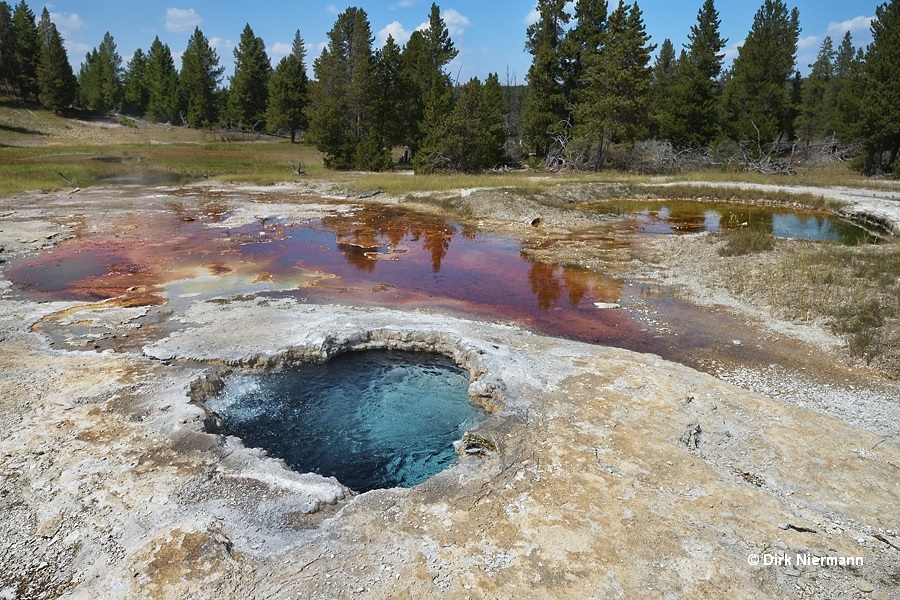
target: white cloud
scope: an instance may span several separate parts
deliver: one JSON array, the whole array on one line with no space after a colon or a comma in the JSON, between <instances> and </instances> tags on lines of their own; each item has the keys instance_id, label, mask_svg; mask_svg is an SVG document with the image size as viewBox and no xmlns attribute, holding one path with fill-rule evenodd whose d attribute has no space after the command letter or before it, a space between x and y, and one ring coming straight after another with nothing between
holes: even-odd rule
<instances>
[{"instance_id":1,"label":"white cloud","mask_svg":"<svg viewBox=\"0 0 900 600\"><path fill-rule=\"evenodd\" d=\"M64 37L72 34L76 30L84 28L87 24L77 13L61 13L51 12L50 15L51 20L55 25L60 34Z\"/></svg>"},{"instance_id":2,"label":"white cloud","mask_svg":"<svg viewBox=\"0 0 900 600\"><path fill-rule=\"evenodd\" d=\"M336 15L340 12L336 5L332 4L331 4L327 6L326 7L325 11L331 14Z\"/></svg>"},{"instance_id":3,"label":"white cloud","mask_svg":"<svg viewBox=\"0 0 900 600\"><path fill-rule=\"evenodd\" d=\"M194 28L202 24L203 20L197 12L193 9L168 8L166 11L166 20L165 27L168 32L176 33L190 31Z\"/></svg>"},{"instance_id":4,"label":"white cloud","mask_svg":"<svg viewBox=\"0 0 900 600\"><path fill-rule=\"evenodd\" d=\"M449 9L440 14L450 35L458 37L463 35L466 27L471 25L470 20L455 9ZM416 27L415 31L424 31L430 27L429 21L425 21Z\"/></svg>"},{"instance_id":5,"label":"white cloud","mask_svg":"<svg viewBox=\"0 0 900 600\"><path fill-rule=\"evenodd\" d=\"M283 57L289 55L293 49L292 43L276 42L269 48L268 53L271 57Z\"/></svg>"},{"instance_id":6,"label":"white cloud","mask_svg":"<svg viewBox=\"0 0 900 600\"><path fill-rule=\"evenodd\" d=\"M830 22L827 31L833 38L842 38L846 32L850 32L853 37L861 35L865 36L870 33L871 22L876 17L857 16L855 18L841 22Z\"/></svg>"},{"instance_id":7,"label":"white cloud","mask_svg":"<svg viewBox=\"0 0 900 600\"><path fill-rule=\"evenodd\" d=\"M798 46L798 51L802 53L807 50L820 47L821 42L821 38L817 36L808 36L802 37L798 40L797 48Z\"/></svg>"},{"instance_id":8,"label":"white cloud","mask_svg":"<svg viewBox=\"0 0 900 600\"><path fill-rule=\"evenodd\" d=\"M726 65L730 64L738 55L740 47L742 47L746 39L741 39L741 40L734 42L727 47L724 52L724 56L723 61Z\"/></svg>"},{"instance_id":9,"label":"white cloud","mask_svg":"<svg viewBox=\"0 0 900 600\"><path fill-rule=\"evenodd\" d=\"M395 42L401 45L405 45L408 41L411 35L411 32L407 31L400 22L395 21L382 28L377 34L382 46L386 43L388 36L392 36Z\"/></svg>"},{"instance_id":10,"label":"white cloud","mask_svg":"<svg viewBox=\"0 0 900 600\"><path fill-rule=\"evenodd\" d=\"M76 42L65 41L64 45L70 60L73 64L80 64L84 59L87 53L91 51L92 47L88 44Z\"/></svg>"},{"instance_id":11,"label":"white cloud","mask_svg":"<svg viewBox=\"0 0 900 600\"><path fill-rule=\"evenodd\" d=\"M536 23L540 20L540 13L536 4L527 15L523 18L523 22L526 26L530 26ZM574 23L575 2L573 0L566 2L564 8L565 12L572 16L572 20Z\"/></svg>"},{"instance_id":12,"label":"white cloud","mask_svg":"<svg viewBox=\"0 0 900 600\"><path fill-rule=\"evenodd\" d=\"M441 15L451 36L461 36L464 34L465 28L471 25L470 20L453 8L447 10Z\"/></svg>"},{"instance_id":13,"label":"white cloud","mask_svg":"<svg viewBox=\"0 0 900 600\"><path fill-rule=\"evenodd\" d=\"M408 8L416 5L416 0L399 0L395 5L391 6L391 9L402 8Z\"/></svg>"},{"instance_id":14,"label":"white cloud","mask_svg":"<svg viewBox=\"0 0 900 600\"><path fill-rule=\"evenodd\" d=\"M823 38L819 36L808 36L799 38L797 46L797 56L796 67L802 74L806 74L811 66L815 61Z\"/></svg>"}]
</instances>

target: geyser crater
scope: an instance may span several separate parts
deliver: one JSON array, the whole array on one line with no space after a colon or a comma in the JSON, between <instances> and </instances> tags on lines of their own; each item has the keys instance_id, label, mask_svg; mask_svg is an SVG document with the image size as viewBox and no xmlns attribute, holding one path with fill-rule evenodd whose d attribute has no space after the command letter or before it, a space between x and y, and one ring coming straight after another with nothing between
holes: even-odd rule
<instances>
[{"instance_id":1,"label":"geyser crater","mask_svg":"<svg viewBox=\"0 0 900 600\"><path fill-rule=\"evenodd\" d=\"M478 435L477 429L498 406L494 391L480 380L470 384L470 372L445 355L436 352L383 349L342 351L323 362L279 361L276 367L217 372L194 383L191 395L207 412L206 429L212 433L235 436L248 448L260 448L298 473L313 473L332 478L358 493L378 489L415 486L453 465L460 455L483 454L497 449L489 436Z\"/></svg>"}]
</instances>

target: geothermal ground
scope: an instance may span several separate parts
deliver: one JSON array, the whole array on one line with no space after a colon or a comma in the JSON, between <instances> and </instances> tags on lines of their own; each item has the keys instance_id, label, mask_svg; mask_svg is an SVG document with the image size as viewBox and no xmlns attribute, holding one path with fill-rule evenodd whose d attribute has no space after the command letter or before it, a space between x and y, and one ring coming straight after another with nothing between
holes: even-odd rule
<instances>
[{"instance_id":1,"label":"geothermal ground","mask_svg":"<svg viewBox=\"0 0 900 600\"><path fill-rule=\"evenodd\" d=\"M496 302L377 282L367 264L416 256L403 231L389 248L366 242L356 228L368 213L397 209L395 198L349 199L329 189L297 186L147 188L128 186L0 198L0 430L0 598L801 598L900 598L900 386L845 353L840 342L815 323L785 323L728 295L705 278L716 258L707 235L643 239L609 224L496 193L454 192L469 216L463 238L484 234L553 239L591 229L572 244L530 243L523 249L539 310L525 311L500 301L516 289L498 278ZM289 471L283 463L232 438L209 433L203 402L230 370L271 368L369 348L437 351L452 357L470 372L469 396L493 413L461 439L459 463L415 487L356 494L334 479ZM345 257L330 270L282 264L263 251L294 240L297 226L327 223ZM433 257L457 247L436 209L411 204L403 209L430 225L420 232ZM895 200L875 198L869 209L881 220L900 224ZM594 312L581 310L572 295L577 290ZM556 292L563 283L571 298L568 307ZM578 265L560 276L554 265Z\"/></svg>"}]
</instances>

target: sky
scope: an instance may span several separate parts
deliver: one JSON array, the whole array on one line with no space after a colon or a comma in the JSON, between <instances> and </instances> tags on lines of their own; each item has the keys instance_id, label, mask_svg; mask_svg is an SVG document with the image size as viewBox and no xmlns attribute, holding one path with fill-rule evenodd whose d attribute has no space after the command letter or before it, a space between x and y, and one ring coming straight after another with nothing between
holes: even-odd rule
<instances>
[{"instance_id":1,"label":"sky","mask_svg":"<svg viewBox=\"0 0 900 600\"><path fill-rule=\"evenodd\" d=\"M169 46L180 69L180 56L197 25L217 52L226 77L233 73L234 51L246 23L264 40L273 66L290 51L295 32L299 30L307 48L307 64L312 76L312 62L319 56L338 15L352 5L362 8L368 15L376 48L381 46L390 33L401 46L415 29L427 24L431 0L389 0L385 2L360 1L350 4L294 0L268 0L256 2L232 2L217 0L56 0L52 3L26 2L38 19L45 5L64 39L71 64L77 73L86 53L99 45L107 31L113 35L118 51L126 63L138 47L146 52L156 35ZM447 70L462 83L473 77L483 79L491 72L499 73L501 82L523 83L532 58L524 50L526 28L536 17L535 0L443 0L437 3L459 54ZM830 35L836 47L849 29L858 48L871 43L870 22L880 1L798 0L785 2L789 8L798 7L802 26L796 66L806 74L825 36ZM673 42L677 53L685 43L704 0L638 0L651 42L658 47L667 38ZM729 64L748 33L763 0L717 0L716 5L721 21L720 34L727 39L725 64Z\"/></svg>"}]
</instances>

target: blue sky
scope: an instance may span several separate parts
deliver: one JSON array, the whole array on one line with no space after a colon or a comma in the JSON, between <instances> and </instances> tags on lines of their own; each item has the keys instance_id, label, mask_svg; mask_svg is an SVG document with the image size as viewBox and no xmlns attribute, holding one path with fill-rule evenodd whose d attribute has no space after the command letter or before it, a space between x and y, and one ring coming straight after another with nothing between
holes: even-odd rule
<instances>
[{"instance_id":1,"label":"blue sky","mask_svg":"<svg viewBox=\"0 0 900 600\"><path fill-rule=\"evenodd\" d=\"M361 1L349 4L295 0L277 0L254 2L230 2L217 0L57 0L51 4L27 2L38 18L45 5L66 42L70 60L76 72L86 53L99 44L106 30L113 34L119 53L127 61L137 47L146 51L156 35L169 45L180 67L180 56L195 26L199 26L215 48L228 77L233 71L233 50L246 23L264 40L273 64L289 52L294 33L299 30L308 47L307 61L310 69L338 15L349 6L359 6L367 12L377 47L391 32L400 43L428 19L431 0L390 0L386 2ZM474 76L484 78L489 72L500 72L502 82L508 72L523 84L532 57L524 52L525 29L534 17L534 0L446 0L438 3L460 55L449 68L462 82ZM870 43L869 22L879 1L797 0L786 5L799 8L802 28L797 64L803 73L814 59L823 38L829 34L837 45L848 29L858 47ZM657 47L668 37L679 51L704 0L639 0L646 27ZM762 1L718 0L716 4L722 21L721 34L728 39L726 61L730 61L747 34Z\"/></svg>"}]
</instances>

